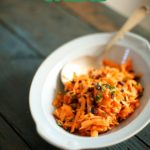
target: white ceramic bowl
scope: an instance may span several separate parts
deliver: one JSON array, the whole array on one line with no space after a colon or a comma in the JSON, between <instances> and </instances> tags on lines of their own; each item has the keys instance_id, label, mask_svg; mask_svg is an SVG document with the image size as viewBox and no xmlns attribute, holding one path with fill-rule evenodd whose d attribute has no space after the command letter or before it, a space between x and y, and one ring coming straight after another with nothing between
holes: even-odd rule
<instances>
[{"instance_id":1,"label":"white ceramic bowl","mask_svg":"<svg viewBox=\"0 0 150 150\"><path fill-rule=\"evenodd\" d=\"M135 34L131 33L126 34L124 39L118 40L117 44L131 49L131 57L133 60L134 69L138 72L142 72L143 74L142 83L144 87L144 94L141 100L141 104L139 108L126 120L122 122L119 126L108 132L97 137L92 138L90 137L84 137L71 134L67 132L57 125L53 116L52 113L54 109L52 104L56 91L59 91L62 87L60 79L60 71L64 64L73 59L82 55L97 55L99 52L100 46L106 43L114 33L98 33L81 37L71 41L67 43L60 47L51 54L42 64L39 68L35 75L31 86L29 100L31 113L36 125L37 131L41 137L50 143L58 147L65 149L79 149L100 148L105 147L116 144L125 140L129 138L134 135L145 127L149 123L150 117L150 64L149 60L150 56L150 46L147 40ZM118 56L115 60L119 60Z\"/></svg>"}]
</instances>

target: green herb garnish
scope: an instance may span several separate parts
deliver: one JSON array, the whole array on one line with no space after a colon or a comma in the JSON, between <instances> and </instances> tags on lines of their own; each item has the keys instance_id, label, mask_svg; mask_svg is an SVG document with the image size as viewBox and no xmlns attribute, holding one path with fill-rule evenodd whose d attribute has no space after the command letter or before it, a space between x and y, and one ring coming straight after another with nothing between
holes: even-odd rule
<instances>
[{"instance_id":1,"label":"green herb garnish","mask_svg":"<svg viewBox=\"0 0 150 150\"><path fill-rule=\"evenodd\" d=\"M111 89L115 89L115 86L111 86Z\"/></svg>"},{"instance_id":2,"label":"green herb garnish","mask_svg":"<svg viewBox=\"0 0 150 150\"><path fill-rule=\"evenodd\" d=\"M104 87L111 90L116 88L114 87L116 86L112 86L109 84L103 84Z\"/></svg>"},{"instance_id":3,"label":"green herb garnish","mask_svg":"<svg viewBox=\"0 0 150 150\"><path fill-rule=\"evenodd\" d=\"M112 96L113 95L115 94L115 91L112 91L110 92Z\"/></svg>"},{"instance_id":4,"label":"green herb garnish","mask_svg":"<svg viewBox=\"0 0 150 150\"><path fill-rule=\"evenodd\" d=\"M104 84L104 85L107 89L111 89L111 86L108 84Z\"/></svg>"},{"instance_id":5,"label":"green herb garnish","mask_svg":"<svg viewBox=\"0 0 150 150\"><path fill-rule=\"evenodd\" d=\"M115 91L111 91L110 94L111 94L111 98L114 99L115 95Z\"/></svg>"},{"instance_id":6,"label":"green herb garnish","mask_svg":"<svg viewBox=\"0 0 150 150\"><path fill-rule=\"evenodd\" d=\"M99 94L95 96L95 98L96 102L100 102L102 99L102 95Z\"/></svg>"}]
</instances>

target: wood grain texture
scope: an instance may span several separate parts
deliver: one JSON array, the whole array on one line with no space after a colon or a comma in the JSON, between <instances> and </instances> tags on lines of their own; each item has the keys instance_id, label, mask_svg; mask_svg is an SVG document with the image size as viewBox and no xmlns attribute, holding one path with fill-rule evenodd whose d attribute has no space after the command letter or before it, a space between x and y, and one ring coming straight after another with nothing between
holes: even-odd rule
<instances>
[{"instance_id":1,"label":"wood grain texture","mask_svg":"<svg viewBox=\"0 0 150 150\"><path fill-rule=\"evenodd\" d=\"M37 59L32 59L34 58L28 59L21 59L6 61L0 61L0 68L2 72L1 71L0 78L0 85L4 85L0 87L0 95L1 99L0 104L0 112L12 126L19 135L29 144L31 148L35 150L50 149L54 149L54 147L48 144L40 138L37 134L34 123L29 110L29 100L28 98L31 81L34 74L37 68L41 62L43 60Z\"/></svg>"},{"instance_id":2,"label":"wood grain texture","mask_svg":"<svg viewBox=\"0 0 150 150\"><path fill-rule=\"evenodd\" d=\"M30 150L30 149L20 138L9 126L5 121L6 120L2 120L4 119L0 117L0 150Z\"/></svg>"},{"instance_id":3,"label":"wood grain texture","mask_svg":"<svg viewBox=\"0 0 150 150\"><path fill-rule=\"evenodd\" d=\"M8 59L12 58L11 59L23 58L27 58L31 57L34 58L38 55L32 51L31 50L28 46L20 41L20 39L19 39L10 32L4 27L0 24L0 59L4 59L4 60Z\"/></svg>"},{"instance_id":4,"label":"wood grain texture","mask_svg":"<svg viewBox=\"0 0 150 150\"><path fill-rule=\"evenodd\" d=\"M128 140L126 140L126 141L119 144L115 145L111 147L110 148L109 146L110 150L149 150L150 148L143 143L144 142L139 141L136 137L133 137Z\"/></svg>"},{"instance_id":5,"label":"wood grain texture","mask_svg":"<svg viewBox=\"0 0 150 150\"><path fill-rule=\"evenodd\" d=\"M146 128L136 135L141 139L141 141L145 142L150 148L150 124L148 124Z\"/></svg>"},{"instance_id":6,"label":"wood grain texture","mask_svg":"<svg viewBox=\"0 0 150 150\"><path fill-rule=\"evenodd\" d=\"M61 4L62 7L67 9L69 10L77 16L78 16L85 21L90 25L97 29L98 30L104 32L116 31L117 30L121 27L126 20L128 18L126 18L112 10L103 4L101 3L82 2L80 3L70 2L68 3L66 2ZM149 40L150 42L150 32L148 32L141 27L140 26L136 26L132 31L143 36Z\"/></svg>"},{"instance_id":7,"label":"wood grain texture","mask_svg":"<svg viewBox=\"0 0 150 150\"><path fill-rule=\"evenodd\" d=\"M97 32L97 30L93 28L83 21L79 19L79 18L72 15L58 5L53 6L48 4L41 0L32 1L30 0L21 1L19 0L2 0L0 7L0 17L5 23L6 24L13 29L15 33L22 37L36 49L45 56L46 56L54 50L54 49L68 41L80 36L95 32Z\"/></svg>"},{"instance_id":8,"label":"wood grain texture","mask_svg":"<svg viewBox=\"0 0 150 150\"><path fill-rule=\"evenodd\" d=\"M85 20L87 22L91 25L95 27L97 29L104 32L106 31L106 32L110 31L114 31L118 29L118 25L112 20L108 17L106 13L107 13L107 12L103 6L103 5L98 3L84 2L79 3L73 2L66 2L62 4L62 6L68 8L74 12L76 14L81 17L81 19Z\"/></svg>"}]
</instances>

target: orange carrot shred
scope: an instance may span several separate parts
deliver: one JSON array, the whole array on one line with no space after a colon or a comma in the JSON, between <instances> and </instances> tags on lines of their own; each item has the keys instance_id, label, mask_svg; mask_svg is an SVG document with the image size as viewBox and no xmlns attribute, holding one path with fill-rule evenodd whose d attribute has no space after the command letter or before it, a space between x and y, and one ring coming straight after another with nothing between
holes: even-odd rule
<instances>
[{"instance_id":1,"label":"orange carrot shred","mask_svg":"<svg viewBox=\"0 0 150 150\"><path fill-rule=\"evenodd\" d=\"M83 136L89 136L94 137L99 135L111 129L120 124L120 122L128 118L140 105L140 98L143 94L143 88L139 80L142 76L141 74L137 74L133 71L133 67L131 59L129 59L123 64L118 64L110 60L105 59L101 68L97 69L93 69L89 70L88 74L84 75L78 76L74 74L73 80L65 83L64 88L64 93L58 93L52 103L55 108L53 114L56 120L57 124L63 128L71 133L76 134Z\"/></svg>"}]
</instances>

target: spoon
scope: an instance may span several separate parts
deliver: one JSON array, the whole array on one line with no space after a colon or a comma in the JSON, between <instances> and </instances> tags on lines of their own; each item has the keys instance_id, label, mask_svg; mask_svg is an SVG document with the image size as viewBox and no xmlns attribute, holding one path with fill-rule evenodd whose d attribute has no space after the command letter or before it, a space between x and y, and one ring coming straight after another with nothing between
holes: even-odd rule
<instances>
[{"instance_id":1,"label":"spoon","mask_svg":"<svg viewBox=\"0 0 150 150\"><path fill-rule=\"evenodd\" d=\"M143 18L147 15L148 11L147 7L143 6L142 6L133 12L133 13L128 19L118 32L113 36L103 48L102 52L101 52L100 56L95 56L97 57L91 56L83 56L76 59L70 62L65 65L64 66L61 71L61 80L64 85L67 81L69 81L73 79L74 72L77 75L85 74L90 70L88 69L94 68L98 68L103 64L101 64L102 62L100 61L103 56L107 54L108 55L110 51L111 49L112 51L112 46L121 38L125 35L125 33L129 31L133 28L139 23L141 22ZM129 54L129 50L125 52L125 56L128 51ZM126 58L127 60L127 57Z\"/></svg>"}]
</instances>

